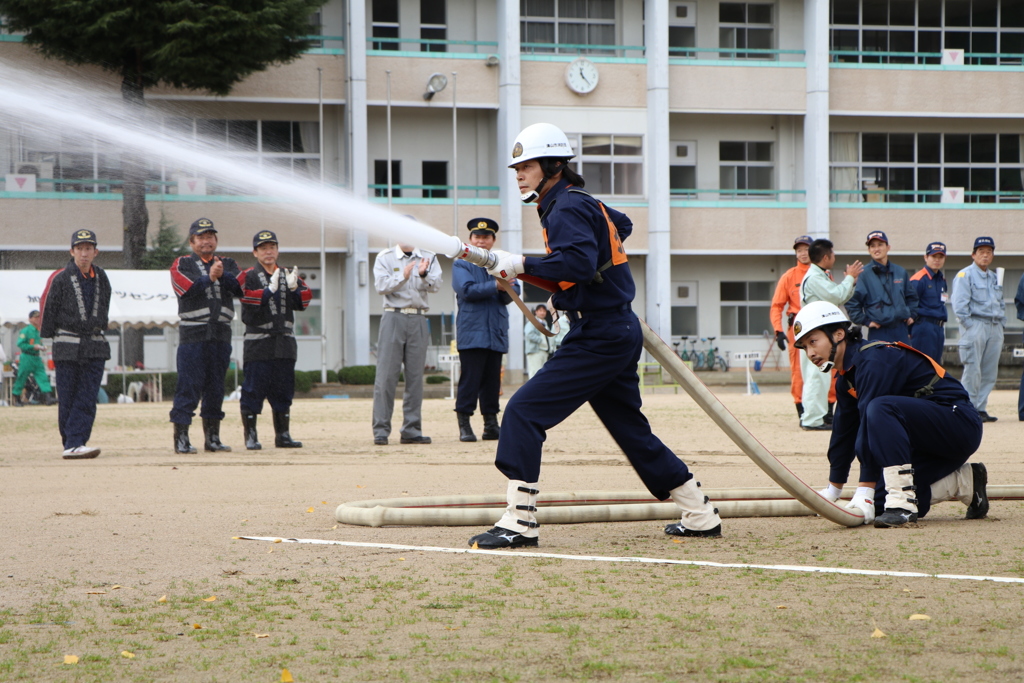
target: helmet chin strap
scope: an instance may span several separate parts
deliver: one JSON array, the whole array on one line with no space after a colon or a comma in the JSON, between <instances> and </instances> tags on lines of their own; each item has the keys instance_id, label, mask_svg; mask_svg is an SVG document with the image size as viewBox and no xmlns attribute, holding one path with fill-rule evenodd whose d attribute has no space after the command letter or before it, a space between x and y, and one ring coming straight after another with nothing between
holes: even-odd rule
<instances>
[{"instance_id":1,"label":"helmet chin strap","mask_svg":"<svg viewBox=\"0 0 1024 683\"><path fill-rule=\"evenodd\" d=\"M831 345L831 349L829 358L826 362L819 366L816 366L819 371L823 373L830 373L834 367L835 363L834 363L837 350L837 344L834 340L831 334L828 335Z\"/></svg>"},{"instance_id":2,"label":"helmet chin strap","mask_svg":"<svg viewBox=\"0 0 1024 683\"><path fill-rule=\"evenodd\" d=\"M543 190L547 183L554 174L550 175L545 174L542 180L535 189L525 194L521 194L521 201L528 204L539 199L540 194Z\"/></svg>"}]
</instances>

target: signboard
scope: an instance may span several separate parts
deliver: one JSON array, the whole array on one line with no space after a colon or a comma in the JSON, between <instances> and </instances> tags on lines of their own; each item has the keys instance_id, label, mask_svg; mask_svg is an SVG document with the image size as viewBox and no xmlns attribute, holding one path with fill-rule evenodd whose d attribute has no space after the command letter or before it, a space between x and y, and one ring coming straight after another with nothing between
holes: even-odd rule
<instances>
[{"instance_id":1,"label":"signboard","mask_svg":"<svg viewBox=\"0 0 1024 683\"><path fill-rule=\"evenodd\" d=\"M37 176L33 174L5 174L5 188L7 192L36 192L36 180Z\"/></svg>"}]
</instances>

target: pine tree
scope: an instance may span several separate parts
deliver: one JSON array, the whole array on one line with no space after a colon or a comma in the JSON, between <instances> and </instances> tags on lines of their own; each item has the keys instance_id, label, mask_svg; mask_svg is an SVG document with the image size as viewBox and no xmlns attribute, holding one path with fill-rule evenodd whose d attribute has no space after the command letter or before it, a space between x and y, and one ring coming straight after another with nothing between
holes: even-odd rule
<instances>
[{"instance_id":1,"label":"pine tree","mask_svg":"<svg viewBox=\"0 0 1024 683\"><path fill-rule=\"evenodd\" d=\"M142 265L143 269L152 270L169 269L175 259L189 252L188 240L180 235L178 231L178 225L170 220L161 209L158 231L151 241L151 247L144 255Z\"/></svg>"}]
</instances>

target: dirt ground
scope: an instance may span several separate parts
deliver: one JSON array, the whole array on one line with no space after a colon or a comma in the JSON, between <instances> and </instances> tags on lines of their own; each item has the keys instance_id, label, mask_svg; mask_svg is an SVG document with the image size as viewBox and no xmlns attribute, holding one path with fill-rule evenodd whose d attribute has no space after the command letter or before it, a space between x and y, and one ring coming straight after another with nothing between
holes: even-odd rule
<instances>
[{"instance_id":1,"label":"dirt ground","mask_svg":"<svg viewBox=\"0 0 1024 683\"><path fill-rule=\"evenodd\" d=\"M530 557L530 549L497 556L232 540L244 535L463 548L477 527L366 528L336 524L333 511L343 500L504 492L504 479L493 467L494 442L460 443L450 400L426 400L423 420L430 446L372 446L371 400L301 400L293 408L292 435L306 444L302 450L274 450L269 414L260 422L264 451L244 451L236 404L230 404L221 437L236 450L227 454L174 455L166 404L100 405L92 443L104 452L94 461L62 461L54 408L0 408L0 541L0 680L67 681L479 681L617 680L798 681L1018 681L1024 678L1024 583L806 573L780 570L627 564ZM774 565L796 565L1024 578L1024 502L994 502L989 519L967 522L960 503L942 503L913 529L845 529L816 517L728 519L721 540L675 542L662 533L663 521L544 526L538 552L580 556L628 556ZM705 487L730 488L773 484L683 393L646 395L644 408L656 432L693 468ZM588 408L548 434L541 485L544 490L640 490L639 480ZM799 431L790 397L783 390L752 396L721 389L720 398L765 445L810 484L825 484L827 434ZM977 459L988 464L991 484L1024 484L1023 427L1014 417L1017 393L995 392L988 411L1002 419L988 426Z\"/></svg>"}]
</instances>

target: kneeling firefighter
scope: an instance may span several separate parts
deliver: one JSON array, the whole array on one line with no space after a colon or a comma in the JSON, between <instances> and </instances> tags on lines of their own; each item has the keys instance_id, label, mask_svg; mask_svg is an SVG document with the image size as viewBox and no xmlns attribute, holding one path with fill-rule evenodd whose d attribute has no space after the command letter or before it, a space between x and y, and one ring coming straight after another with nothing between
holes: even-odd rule
<instances>
[{"instance_id":1,"label":"kneeling firefighter","mask_svg":"<svg viewBox=\"0 0 1024 683\"><path fill-rule=\"evenodd\" d=\"M794 323L795 345L805 351L809 360L822 373L838 368L836 388L837 406L828 453L830 465L829 486L820 493L833 502L838 499L855 456L861 461L860 482L852 502L847 507L862 510L866 525L873 521L876 528L899 527L924 517L932 503L956 499L967 505L966 519L981 519L988 513L987 471L983 463L966 463L982 442L982 421L963 386L928 355L902 342L863 341L859 328L851 323L843 311L829 302L813 302L799 311Z\"/></svg>"},{"instance_id":2,"label":"kneeling firefighter","mask_svg":"<svg viewBox=\"0 0 1024 683\"><path fill-rule=\"evenodd\" d=\"M563 131L543 122L524 128L515 141L510 160L524 203L537 202L547 253L544 258L502 253L489 274L508 281L518 277L554 286L553 305L566 313L573 324L556 354L508 400L497 447L496 466L508 479L507 510L493 528L469 540L481 548L509 548L538 545L537 500L542 447L547 431L563 421L588 401L653 496L660 500L672 499L682 511L681 522L666 526L666 534L693 537L720 537L721 519L683 462L653 434L641 407L637 366L643 343L640 323L630 307L636 290L622 242L633 231L629 217L601 203L583 190L586 181L566 165L574 155Z\"/></svg>"}]
</instances>

